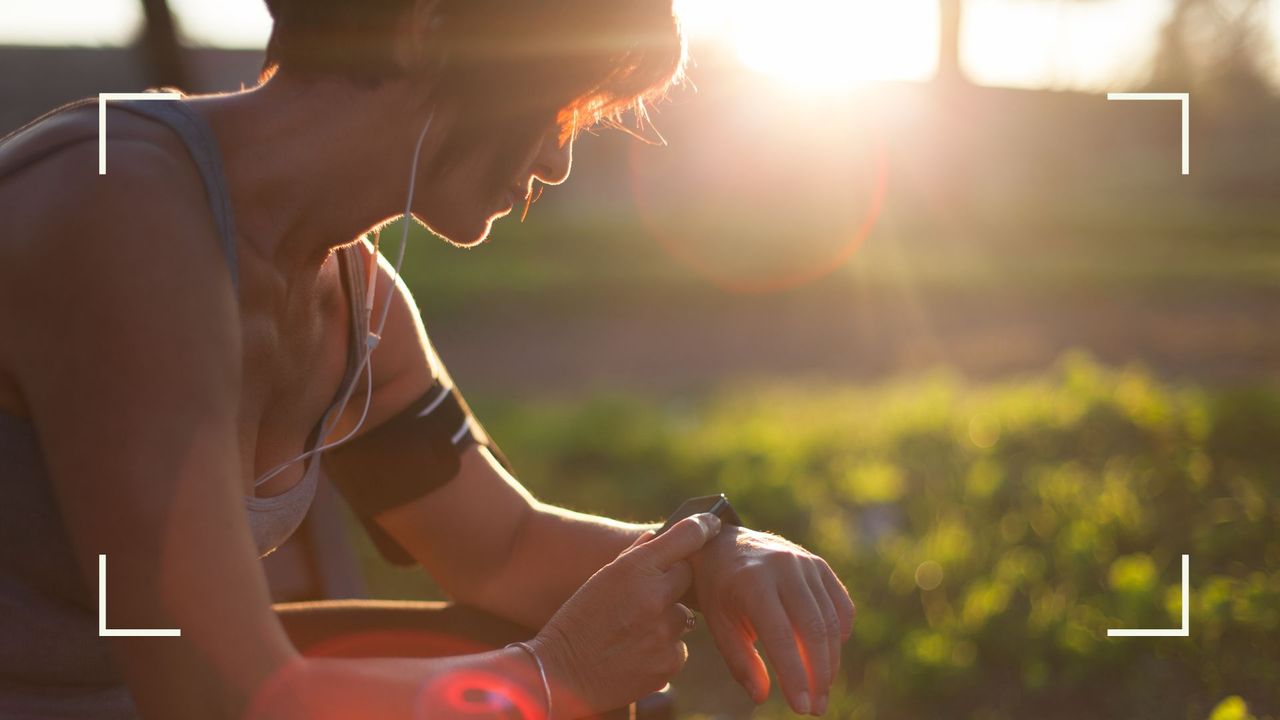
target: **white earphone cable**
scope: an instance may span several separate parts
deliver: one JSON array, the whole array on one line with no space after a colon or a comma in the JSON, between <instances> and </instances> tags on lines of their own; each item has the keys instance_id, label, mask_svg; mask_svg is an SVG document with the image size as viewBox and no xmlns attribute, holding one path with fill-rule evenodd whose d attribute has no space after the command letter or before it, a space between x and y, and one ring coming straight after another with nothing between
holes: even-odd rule
<instances>
[{"instance_id":1,"label":"white earphone cable","mask_svg":"<svg viewBox=\"0 0 1280 720\"><path fill-rule=\"evenodd\" d=\"M364 404L360 417L351 430L340 439L319 446L277 466L257 479L254 484L255 489L293 465L346 442L353 438L367 419L372 397L372 353L380 341L395 293L395 285L399 278L407 244L409 229L412 222L412 206L420 155L425 138L431 126L434 114L427 119L418 137L412 158L404 213L401 219L402 233L390 289L380 315L376 332L371 328L378 264L378 251L376 243L369 273L365 303L366 331L365 345L354 379L362 373L366 374L366 388ZM326 416L326 423L329 418L340 417L345 411L357 383L352 381L346 389L336 411ZM322 434L327 428L321 427Z\"/></svg>"}]
</instances>

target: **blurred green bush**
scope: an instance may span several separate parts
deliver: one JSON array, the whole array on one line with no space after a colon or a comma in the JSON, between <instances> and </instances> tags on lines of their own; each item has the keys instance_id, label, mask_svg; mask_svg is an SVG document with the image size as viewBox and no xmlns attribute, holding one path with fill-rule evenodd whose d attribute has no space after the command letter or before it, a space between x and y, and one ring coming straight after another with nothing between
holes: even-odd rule
<instances>
[{"instance_id":1,"label":"blurred green bush","mask_svg":"<svg viewBox=\"0 0 1280 720\"><path fill-rule=\"evenodd\" d=\"M516 406L505 402L473 402L516 466L520 478L542 501L637 522L658 520L686 496L724 490L750 526L782 534L828 559L858 604L858 619L828 716L842 718L1241 718L1280 713L1280 396L1275 388L1211 391L1159 382L1141 369L1110 370L1074 354L1044 377L974 387L947 373L869 388L803 383L737 384L704 398L660 402L624 396ZM1180 556L1191 554L1191 638L1107 638L1106 629L1180 626ZM685 686L681 708L719 718L717 697L736 688ZM791 717L775 694L754 717Z\"/></svg>"}]
</instances>

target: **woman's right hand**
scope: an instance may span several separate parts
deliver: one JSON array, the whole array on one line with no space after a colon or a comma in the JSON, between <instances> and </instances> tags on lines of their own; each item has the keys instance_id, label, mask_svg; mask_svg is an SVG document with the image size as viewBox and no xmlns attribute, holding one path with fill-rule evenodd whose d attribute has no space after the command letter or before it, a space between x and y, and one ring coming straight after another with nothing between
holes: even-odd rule
<instances>
[{"instance_id":1,"label":"woman's right hand","mask_svg":"<svg viewBox=\"0 0 1280 720\"><path fill-rule=\"evenodd\" d=\"M720 519L706 512L683 519L658 538L648 530L614 560L599 570L555 613L532 643L546 667L552 688L553 720L562 720L621 707L663 687L684 665L689 654L683 640L690 611L676 602L689 589L693 574L686 559L720 531Z\"/></svg>"}]
</instances>

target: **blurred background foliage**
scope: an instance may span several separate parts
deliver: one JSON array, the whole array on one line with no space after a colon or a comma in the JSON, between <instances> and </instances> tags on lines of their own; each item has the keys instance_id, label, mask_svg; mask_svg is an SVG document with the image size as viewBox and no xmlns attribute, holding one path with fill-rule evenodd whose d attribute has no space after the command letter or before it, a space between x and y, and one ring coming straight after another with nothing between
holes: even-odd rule
<instances>
[{"instance_id":1,"label":"blurred background foliage","mask_svg":"<svg viewBox=\"0 0 1280 720\"><path fill-rule=\"evenodd\" d=\"M1261 708L1280 708L1280 528L1275 469L1280 461L1280 386L1226 392L1158 380L1140 366L1109 370L1083 354L1069 354L1043 375L974 385L947 371L869 385L779 381L727 386L700 398L664 399L621 393L585 401L516 403L490 397L473 403L538 498L574 509L637 521L656 521L688 495L725 491L751 527L781 534L822 555L845 582L860 610L830 712L841 718L1246 718L1246 700ZM703 630L691 636L692 664L677 683L682 710L711 717L745 716L752 706L728 676ZM1109 639L1107 628L1180 626L1180 554L1191 555L1191 638ZM419 575L380 568L372 579L389 596L426 591ZM791 717L776 693L755 717Z\"/></svg>"}]
</instances>

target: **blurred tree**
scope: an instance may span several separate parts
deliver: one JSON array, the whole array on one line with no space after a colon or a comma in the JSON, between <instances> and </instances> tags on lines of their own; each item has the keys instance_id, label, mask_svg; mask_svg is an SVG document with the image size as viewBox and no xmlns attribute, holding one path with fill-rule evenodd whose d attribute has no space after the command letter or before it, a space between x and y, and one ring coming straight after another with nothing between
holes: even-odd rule
<instances>
[{"instance_id":1,"label":"blurred tree","mask_svg":"<svg viewBox=\"0 0 1280 720\"><path fill-rule=\"evenodd\" d=\"M1271 49L1268 35L1269 6L1266 0L1171 0L1172 7L1161 33L1150 81L1152 89L1184 91L1210 91L1216 95L1266 95L1271 85L1267 68Z\"/></svg>"},{"instance_id":2,"label":"blurred tree","mask_svg":"<svg viewBox=\"0 0 1280 720\"><path fill-rule=\"evenodd\" d=\"M1204 0L1173 0L1173 7L1169 17L1161 30L1159 43L1153 65L1151 83L1153 87L1172 88L1176 87L1185 88L1189 86L1192 73L1186 37L1187 23L1195 6L1204 4Z\"/></svg>"},{"instance_id":3,"label":"blurred tree","mask_svg":"<svg viewBox=\"0 0 1280 720\"><path fill-rule=\"evenodd\" d=\"M968 84L961 63L961 45L963 10L962 0L938 0L939 10L939 50L936 81L943 85L952 86Z\"/></svg>"},{"instance_id":4,"label":"blurred tree","mask_svg":"<svg viewBox=\"0 0 1280 720\"><path fill-rule=\"evenodd\" d=\"M1200 90L1211 84L1226 93L1264 95L1272 88L1267 67L1272 58L1268 33L1270 6L1267 0L1170 0L1170 12L1161 32L1148 86L1154 90L1181 91ZM939 16L939 49L936 82L946 86L964 85L968 82L961 62L964 0L938 0Z\"/></svg>"},{"instance_id":5,"label":"blurred tree","mask_svg":"<svg viewBox=\"0 0 1280 720\"><path fill-rule=\"evenodd\" d=\"M141 42L145 59L147 83L152 86L169 86L181 88L186 87L186 74L173 16L165 0L141 0L145 17L145 26Z\"/></svg>"},{"instance_id":6,"label":"blurred tree","mask_svg":"<svg viewBox=\"0 0 1280 720\"><path fill-rule=\"evenodd\" d=\"M961 59L963 30L964 0L938 0L939 18L939 47L937 71L935 79L939 84L952 87L968 84L968 79L964 71ZM1085 0L1071 0L1076 3Z\"/></svg>"}]
</instances>

